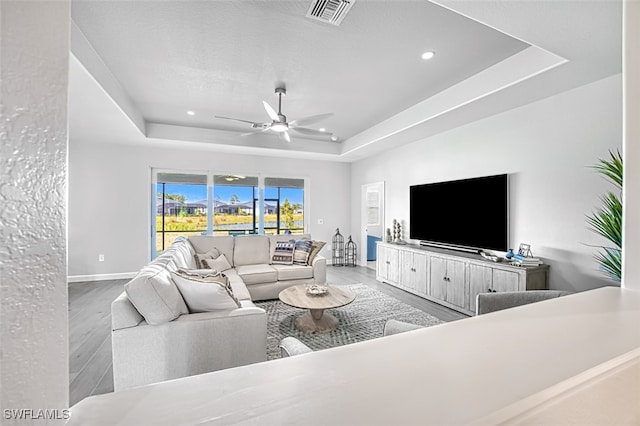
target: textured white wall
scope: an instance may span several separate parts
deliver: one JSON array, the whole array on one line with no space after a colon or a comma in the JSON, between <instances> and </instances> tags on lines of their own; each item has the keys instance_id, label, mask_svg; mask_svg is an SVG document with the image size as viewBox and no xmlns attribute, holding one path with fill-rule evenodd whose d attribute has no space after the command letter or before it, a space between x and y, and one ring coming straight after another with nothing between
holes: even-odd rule
<instances>
[{"instance_id":1,"label":"textured white wall","mask_svg":"<svg viewBox=\"0 0 640 426\"><path fill-rule=\"evenodd\" d=\"M503 173L511 173L511 246L517 247L520 242L530 243L534 254L544 258L551 267L550 287L555 289L584 290L612 283L603 279L592 256L594 250L587 245L603 243L596 235L587 230L585 217L599 202L599 197L608 187L606 182L588 167L606 156L609 149L621 149L621 79L618 75L441 134L356 163L352 166L352 229L358 230L360 219L359 193L362 183L386 181L387 228L394 218L403 221L408 237L409 185ZM480 205L476 214L483 213ZM439 205L426 208L445 208Z\"/></svg>"},{"instance_id":2,"label":"textured white wall","mask_svg":"<svg viewBox=\"0 0 640 426\"><path fill-rule=\"evenodd\" d=\"M310 184L309 231L314 238L330 242L336 227L340 227L342 233L349 232L350 220L349 188L350 164L342 163L255 156L242 156L209 150L182 149L97 143L75 139L72 134L70 139L69 226L69 276L80 277L134 272L149 261L150 173L151 168L173 169L187 171L210 171L248 175L307 177ZM330 256L329 243L321 254ZM98 254L105 254L105 262L98 262ZM323 219L323 225L318 224L318 219Z\"/></svg>"},{"instance_id":3,"label":"textured white wall","mask_svg":"<svg viewBox=\"0 0 640 426\"><path fill-rule=\"evenodd\" d=\"M0 3L1 24L0 31L1 110L0 115L0 219L2 239L0 247L0 335L1 339L0 376L2 419L9 424L14 416L4 409L32 409L35 417L40 409L58 410L54 416L60 417L68 406L68 337L66 269L66 222L67 136L67 85L69 41L69 1L5 1ZM17 421L21 424L33 423L26 414L27 421ZM40 425L49 421L33 420Z\"/></svg>"},{"instance_id":4,"label":"textured white wall","mask_svg":"<svg viewBox=\"0 0 640 426\"><path fill-rule=\"evenodd\" d=\"M624 199L623 206L624 210L623 261L623 287L628 288L640 289L640 264L637 260L640 248L640 194L640 52L640 1L624 1L624 57L623 61L625 118L624 129Z\"/></svg>"}]
</instances>

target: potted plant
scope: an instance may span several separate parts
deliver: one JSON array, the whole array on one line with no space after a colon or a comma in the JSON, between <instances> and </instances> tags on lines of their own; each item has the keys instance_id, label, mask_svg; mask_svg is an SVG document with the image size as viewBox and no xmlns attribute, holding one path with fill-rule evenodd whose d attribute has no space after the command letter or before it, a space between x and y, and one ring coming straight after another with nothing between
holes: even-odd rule
<instances>
[{"instance_id":1,"label":"potted plant","mask_svg":"<svg viewBox=\"0 0 640 426\"><path fill-rule=\"evenodd\" d=\"M599 161L593 168L614 184L617 189L615 193L610 191L601 197L601 205L597 210L587 217L587 222L591 230L608 240L613 245L609 246L598 246L601 250L594 255L605 275L618 282L621 280L622 242L622 206L621 195L623 180L623 160L620 152L609 151L609 158Z\"/></svg>"}]
</instances>

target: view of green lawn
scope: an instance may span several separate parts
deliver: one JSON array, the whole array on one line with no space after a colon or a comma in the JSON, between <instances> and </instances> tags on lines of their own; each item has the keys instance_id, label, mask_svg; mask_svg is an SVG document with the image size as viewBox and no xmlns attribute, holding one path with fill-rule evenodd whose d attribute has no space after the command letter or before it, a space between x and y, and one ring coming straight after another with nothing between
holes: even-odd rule
<instances>
[{"instance_id":1,"label":"view of green lawn","mask_svg":"<svg viewBox=\"0 0 640 426\"><path fill-rule=\"evenodd\" d=\"M207 230L207 216L197 214L191 215L181 214L171 216L167 215L164 216L164 248L169 247L177 237L181 236L200 235ZM246 229L247 225L251 225L254 219L252 215L234 214L216 214L214 217L214 229L219 226L223 226L230 229L215 230L213 235L229 235L229 231L233 230L235 225L242 229ZM156 215L156 248L158 252L162 252L163 227L162 225L163 215ZM277 214L265 214L264 219L265 223L275 223L277 220ZM293 214L293 219L294 223L303 221L303 214ZM271 234L277 233L275 229L271 230L269 229L264 232ZM280 220L284 221L282 215Z\"/></svg>"}]
</instances>

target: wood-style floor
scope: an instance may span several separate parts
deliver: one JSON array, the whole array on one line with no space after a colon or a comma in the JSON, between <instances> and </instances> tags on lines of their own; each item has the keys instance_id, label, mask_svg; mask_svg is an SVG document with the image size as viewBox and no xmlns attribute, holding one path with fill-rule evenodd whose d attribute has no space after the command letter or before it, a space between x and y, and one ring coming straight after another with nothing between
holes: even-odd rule
<instances>
[{"instance_id":1,"label":"wood-style floor","mask_svg":"<svg viewBox=\"0 0 640 426\"><path fill-rule=\"evenodd\" d=\"M115 280L72 283L68 284L69 308L69 338L70 404L73 405L88 396L112 392L113 388L111 341L111 325L110 304L123 290L127 280ZM351 284L364 283L395 298L448 322L468 317L465 315L375 280L375 271L365 267L327 267L327 279L329 283Z\"/></svg>"}]
</instances>

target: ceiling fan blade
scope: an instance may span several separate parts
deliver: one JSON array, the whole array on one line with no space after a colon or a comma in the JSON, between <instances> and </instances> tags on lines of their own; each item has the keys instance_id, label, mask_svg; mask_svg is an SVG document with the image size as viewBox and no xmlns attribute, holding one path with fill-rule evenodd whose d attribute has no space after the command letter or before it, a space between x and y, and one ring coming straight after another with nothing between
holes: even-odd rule
<instances>
[{"instance_id":1,"label":"ceiling fan blade","mask_svg":"<svg viewBox=\"0 0 640 426\"><path fill-rule=\"evenodd\" d=\"M332 116L333 116L333 113L324 113L326 114L321 114L302 118L295 120L290 123L292 125L303 125L301 126L312 124L323 120Z\"/></svg>"},{"instance_id":2,"label":"ceiling fan blade","mask_svg":"<svg viewBox=\"0 0 640 426\"><path fill-rule=\"evenodd\" d=\"M313 129L309 128L293 126L290 125L289 128L292 130L303 134L321 136L331 136L332 134L331 132L316 130L318 129Z\"/></svg>"},{"instance_id":3,"label":"ceiling fan blade","mask_svg":"<svg viewBox=\"0 0 640 426\"><path fill-rule=\"evenodd\" d=\"M280 119L278 115L274 109L265 101L263 101L263 103L264 107L270 118L274 121L280 121Z\"/></svg>"},{"instance_id":4,"label":"ceiling fan blade","mask_svg":"<svg viewBox=\"0 0 640 426\"><path fill-rule=\"evenodd\" d=\"M228 117L220 116L214 116L215 118L231 120L247 123L254 125L260 125L263 123L259 123L252 121L241 119Z\"/></svg>"},{"instance_id":5,"label":"ceiling fan blade","mask_svg":"<svg viewBox=\"0 0 640 426\"><path fill-rule=\"evenodd\" d=\"M290 143L291 141L291 139L287 131L286 131L279 133L279 135L280 139L285 140L285 141Z\"/></svg>"},{"instance_id":6,"label":"ceiling fan blade","mask_svg":"<svg viewBox=\"0 0 640 426\"><path fill-rule=\"evenodd\" d=\"M240 136L244 137L245 136L256 135L258 134L266 131L269 130L270 126L268 125L264 125L262 129L259 131L249 132L241 134Z\"/></svg>"}]
</instances>

